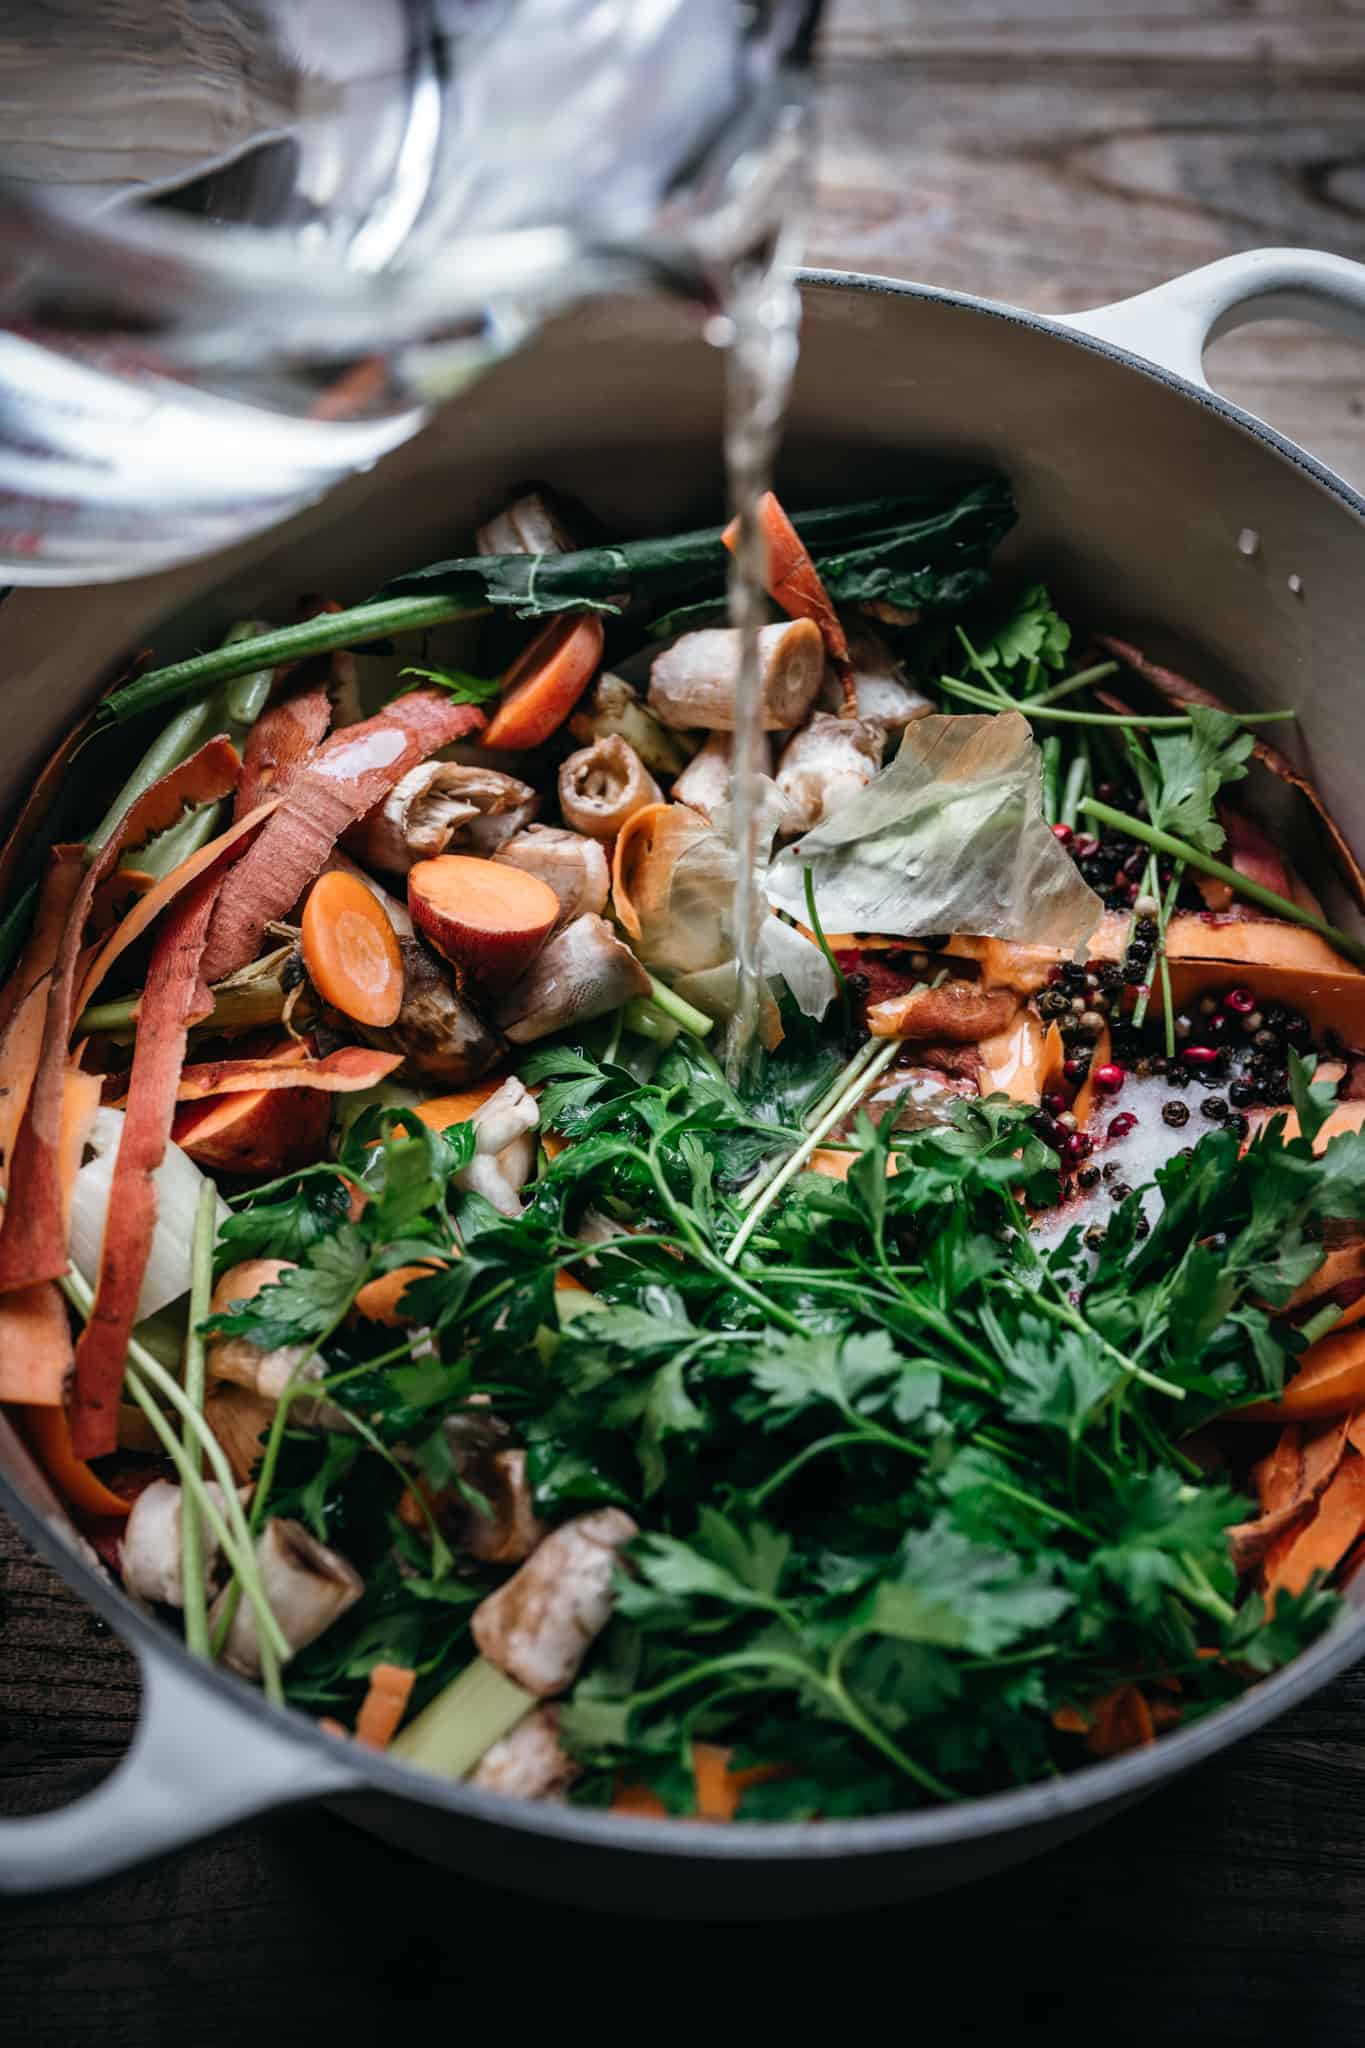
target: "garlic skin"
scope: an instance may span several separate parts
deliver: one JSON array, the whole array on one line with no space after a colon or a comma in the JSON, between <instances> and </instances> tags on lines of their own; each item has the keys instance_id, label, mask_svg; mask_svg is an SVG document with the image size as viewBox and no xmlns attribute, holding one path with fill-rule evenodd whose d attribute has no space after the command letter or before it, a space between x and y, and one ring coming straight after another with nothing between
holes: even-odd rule
<instances>
[{"instance_id":1,"label":"garlic skin","mask_svg":"<svg viewBox=\"0 0 1365 2048\"><path fill-rule=\"evenodd\" d=\"M595 839L573 830L532 824L504 843L492 858L523 869L548 883L559 899L561 908L555 933L583 914L602 915L610 892L610 868L604 847Z\"/></svg>"},{"instance_id":2,"label":"garlic skin","mask_svg":"<svg viewBox=\"0 0 1365 2048\"><path fill-rule=\"evenodd\" d=\"M567 826L600 842L613 840L631 816L639 810L662 801L662 792L632 746L619 735L610 735L571 755L561 766L558 779L559 805Z\"/></svg>"}]
</instances>

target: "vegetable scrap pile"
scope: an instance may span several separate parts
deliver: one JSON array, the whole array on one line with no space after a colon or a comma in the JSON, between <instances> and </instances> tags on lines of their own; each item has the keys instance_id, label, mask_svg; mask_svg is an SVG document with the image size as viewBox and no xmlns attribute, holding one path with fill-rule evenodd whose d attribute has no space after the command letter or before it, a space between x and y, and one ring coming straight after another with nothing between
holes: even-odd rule
<instances>
[{"instance_id":1,"label":"vegetable scrap pile","mask_svg":"<svg viewBox=\"0 0 1365 2048\"><path fill-rule=\"evenodd\" d=\"M481 530L476 551L403 577L366 603L233 628L219 648L124 680L45 774L1 862L0 1399L59 1494L124 1586L210 1657L351 1740L499 1792L725 1822L862 1815L975 1796L1110 1755L1200 1718L1297 1654L1330 1624L1365 1537L1365 947L1322 909L1323 874L1365 908L1365 879L1311 781L1263 736L1288 711L1240 715L1117 640L1078 646L1045 589L997 584L990 559L1014 514L1004 480L991 476L789 517L763 501L773 612L759 639L765 731L762 1055L733 1083L711 1049L736 1000L731 765L741 648L724 620L726 533L598 544L582 511L524 492ZM1298 805L1323 872L1299 873L1263 818L1272 791Z\"/></svg>"}]
</instances>

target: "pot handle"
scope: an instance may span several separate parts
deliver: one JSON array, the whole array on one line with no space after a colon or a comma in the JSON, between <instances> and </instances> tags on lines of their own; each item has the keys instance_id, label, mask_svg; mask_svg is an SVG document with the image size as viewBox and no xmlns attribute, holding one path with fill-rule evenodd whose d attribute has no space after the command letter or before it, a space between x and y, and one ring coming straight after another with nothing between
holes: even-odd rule
<instances>
[{"instance_id":1,"label":"pot handle","mask_svg":"<svg viewBox=\"0 0 1365 2048\"><path fill-rule=\"evenodd\" d=\"M354 1788L358 1780L341 1755L333 1757L319 1744L291 1739L166 1659L138 1647L142 1684L142 1709L130 1750L111 1775L87 1795L59 1809L33 1816L0 1819L0 1897L58 1890L101 1879L271 1808Z\"/></svg>"},{"instance_id":2,"label":"pot handle","mask_svg":"<svg viewBox=\"0 0 1365 2048\"><path fill-rule=\"evenodd\" d=\"M1365 341L1365 265L1323 252L1288 248L1259 250L1228 256L1124 301L1059 319L1056 324L1113 344L1203 388L1210 388L1203 370L1203 353L1213 340L1239 326L1264 318L1301 317Z\"/></svg>"}]
</instances>

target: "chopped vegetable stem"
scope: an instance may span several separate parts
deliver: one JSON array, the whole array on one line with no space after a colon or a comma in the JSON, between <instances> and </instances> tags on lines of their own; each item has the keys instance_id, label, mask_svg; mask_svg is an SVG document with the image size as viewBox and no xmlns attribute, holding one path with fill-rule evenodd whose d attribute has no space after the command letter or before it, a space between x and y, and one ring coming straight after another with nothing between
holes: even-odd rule
<instances>
[{"instance_id":1,"label":"chopped vegetable stem","mask_svg":"<svg viewBox=\"0 0 1365 2048\"><path fill-rule=\"evenodd\" d=\"M1234 868L1178 838L1094 798L1086 798L1080 805L1081 812L1230 885L1237 893L1267 909L1275 915L1314 930L1358 966L1365 967L1365 943L1303 907L1269 889Z\"/></svg>"},{"instance_id":2,"label":"chopped vegetable stem","mask_svg":"<svg viewBox=\"0 0 1365 2048\"><path fill-rule=\"evenodd\" d=\"M183 1441L187 1461L202 1455L199 1448L205 1393L205 1345L199 1326L207 1314L212 1288L213 1254L217 1228L217 1194L212 1182L206 1178L201 1189L192 1245L191 1283L184 1357L184 1391L197 1420L185 1419ZM188 1489L183 1493L181 1515L183 1608L185 1642L192 1653L206 1659L210 1656L201 1514L197 1496Z\"/></svg>"},{"instance_id":3,"label":"chopped vegetable stem","mask_svg":"<svg viewBox=\"0 0 1365 2048\"><path fill-rule=\"evenodd\" d=\"M1192 727L1190 718L1172 714L1135 715L1062 709L1030 699L1018 700L1003 696L998 698L977 686L946 675L940 676L940 686L951 693L993 711L1014 710L1028 718L1100 728L1169 732L1189 731ZM1298 716L1293 709L1259 713L1233 713L1240 723L1254 725L1288 722Z\"/></svg>"},{"instance_id":4,"label":"chopped vegetable stem","mask_svg":"<svg viewBox=\"0 0 1365 2048\"><path fill-rule=\"evenodd\" d=\"M809 922L816 941L832 972L838 989L842 1012L846 1027L849 1018L850 1002L847 980L826 938L816 902L813 866L805 869L804 884L806 905Z\"/></svg>"},{"instance_id":5,"label":"chopped vegetable stem","mask_svg":"<svg viewBox=\"0 0 1365 2048\"><path fill-rule=\"evenodd\" d=\"M900 1041L892 1039L879 1048L770 1182L750 1210L724 1255L725 1264L735 1265L762 1217L818 1148L822 1137L836 1126L855 1106L870 1084L901 1051Z\"/></svg>"},{"instance_id":6,"label":"chopped vegetable stem","mask_svg":"<svg viewBox=\"0 0 1365 2048\"><path fill-rule=\"evenodd\" d=\"M683 1031L698 1039L704 1038L715 1028L713 1019L678 995L655 977L650 974L651 1000L657 1009L680 1026Z\"/></svg>"},{"instance_id":7,"label":"chopped vegetable stem","mask_svg":"<svg viewBox=\"0 0 1365 2048\"><path fill-rule=\"evenodd\" d=\"M494 1744L509 1734L540 1702L484 1657L477 1658L423 1709L393 1741L389 1753L407 1763L441 1777L457 1780L467 1777Z\"/></svg>"}]
</instances>

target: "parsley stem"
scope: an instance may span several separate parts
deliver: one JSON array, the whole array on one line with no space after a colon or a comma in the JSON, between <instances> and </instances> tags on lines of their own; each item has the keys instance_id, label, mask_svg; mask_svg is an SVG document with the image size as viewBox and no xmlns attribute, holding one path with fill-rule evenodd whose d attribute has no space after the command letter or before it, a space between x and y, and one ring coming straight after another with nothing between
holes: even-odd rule
<instances>
[{"instance_id":1,"label":"parsley stem","mask_svg":"<svg viewBox=\"0 0 1365 2048\"><path fill-rule=\"evenodd\" d=\"M1035 719L1097 728L1168 732L1181 732L1193 729L1190 717L1171 714L1135 715L1062 709L1033 700L997 699L978 686L945 675L940 677L941 687L983 708L1018 711L1031 721ZM1298 716L1293 709L1273 712L1234 714L1240 723L1251 725L1286 722Z\"/></svg>"},{"instance_id":2,"label":"parsley stem","mask_svg":"<svg viewBox=\"0 0 1365 2048\"><path fill-rule=\"evenodd\" d=\"M212 1288L212 1267L217 1228L217 1198L214 1184L206 1178L200 1191L192 1243L188 1322L184 1353L183 1382L186 1399L194 1413L194 1423L186 1416L182 1438L187 1459L198 1455L198 1429L202 1427L205 1386L205 1346L199 1326L207 1316ZM181 1521L183 1617L185 1643L193 1654L206 1659L210 1656L202 1520L198 1499L188 1488L182 1492Z\"/></svg>"},{"instance_id":3,"label":"parsley stem","mask_svg":"<svg viewBox=\"0 0 1365 2048\"><path fill-rule=\"evenodd\" d=\"M1180 1589L1186 1599L1226 1627L1237 1620L1236 1609L1218 1593L1197 1561L1189 1552L1182 1552L1179 1557L1186 1576Z\"/></svg>"},{"instance_id":4,"label":"parsley stem","mask_svg":"<svg viewBox=\"0 0 1365 2048\"><path fill-rule=\"evenodd\" d=\"M754 1203L724 1255L725 1265L733 1268L761 1218L805 1165L823 1137L848 1115L877 1076L900 1054L900 1041L892 1038L878 1049L769 1183L758 1200Z\"/></svg>"},{"instance_id":5,"label":"parsley stem","mask_svg":"<svg viewBox=\"0 0 1365 2048\"><path fill-rule=\"evenodd\" d=\"M1040 1292L1026 1292L1025 1298L1030 1306L1092 1340L1114 1361L1126 1376L1173 1399L1183 1401L1186 1397L1186 1389L1146 1370L1129 1359L1105 1338L1067 1302L1052 1299Z\"/></svg>"},{"instance_id":6,"label":"parsley stem","mask_svg":"<svg viewBox=\"0 0 1365 2048\"><path fill-rule=\"evenodd\" d=\"M775 1492L779 1490L809 1462L830 1450L861 1445L871 1445L894 1449L923 1461L930 1455L925 1447L896 1437L888 1432L858 1427L825 1436L804 1447L758 1487L748 1492L747 1498L753 1508L758 1508Z\"/></svg>"},{"instance_id":7,"label":"parsley stem","mask_svg":"<svg viewBox=\"0 0 1365 2048\"><path fill-rule=\"evenodd\" d=\"M802 1127L792 1142L803 1143L813 1122L817 1121L869 1064L877 1048L878 1041L869 1037L858 1049L802 1117ZM756 1203L782 1168L784 1161L781 1153L775 1153L738 1195L738 1207L745 1209Z\"/></svg>"},{"instance_id":8,"label":"parsley stem","mask_svg":"<svg viewBox=\"0 0 1365 2048\"><path fill-rule=\"evenodd\" d=\"M1118 671L1118 662L1106 660L1081 671L1042 691L1032 693L1021 701L1020 708L1026 710L1052 704L1084 688L1106 679Z\"/></svg>"},{"instance_id":9,"label":"parsley stem","mask_svg":"<svg viewBox=\"0 0 1365 2048\"><path fill-rule=\"evenodd\" d=\"M1076 825L1078 804L1088 785L1089 765L1087 757L1083 751L1079 751L1071 761L1067 774L1060 807L1059 822L1071 828Z\"/></svg>"},{"instance_id":10,"label":"parsley stem","mask_svg":"<svg viewBox=\"0 0 1365 2048\"><path fill-rule=\"evenodd\" d=\"M1365 944L1306 908L1287 899L1189 843L1094 798L1086 798L1079 807L1084 814L1229 885L1235 892L1279 917L1314 930L1357 966L1365 966Z\"/></svg>"},{"instance_id":11,"label":"parsley stem","mask_svg":"<svg viewBox=\"0 0 1365 2048\"><path fill-rule=\"evenodd\" d=\"M654 976L650 975L650 1000L656 1008L690 1035L703 1040L714 1029L714 1019L681 997Z\"/></svg>"}]
</instances>

